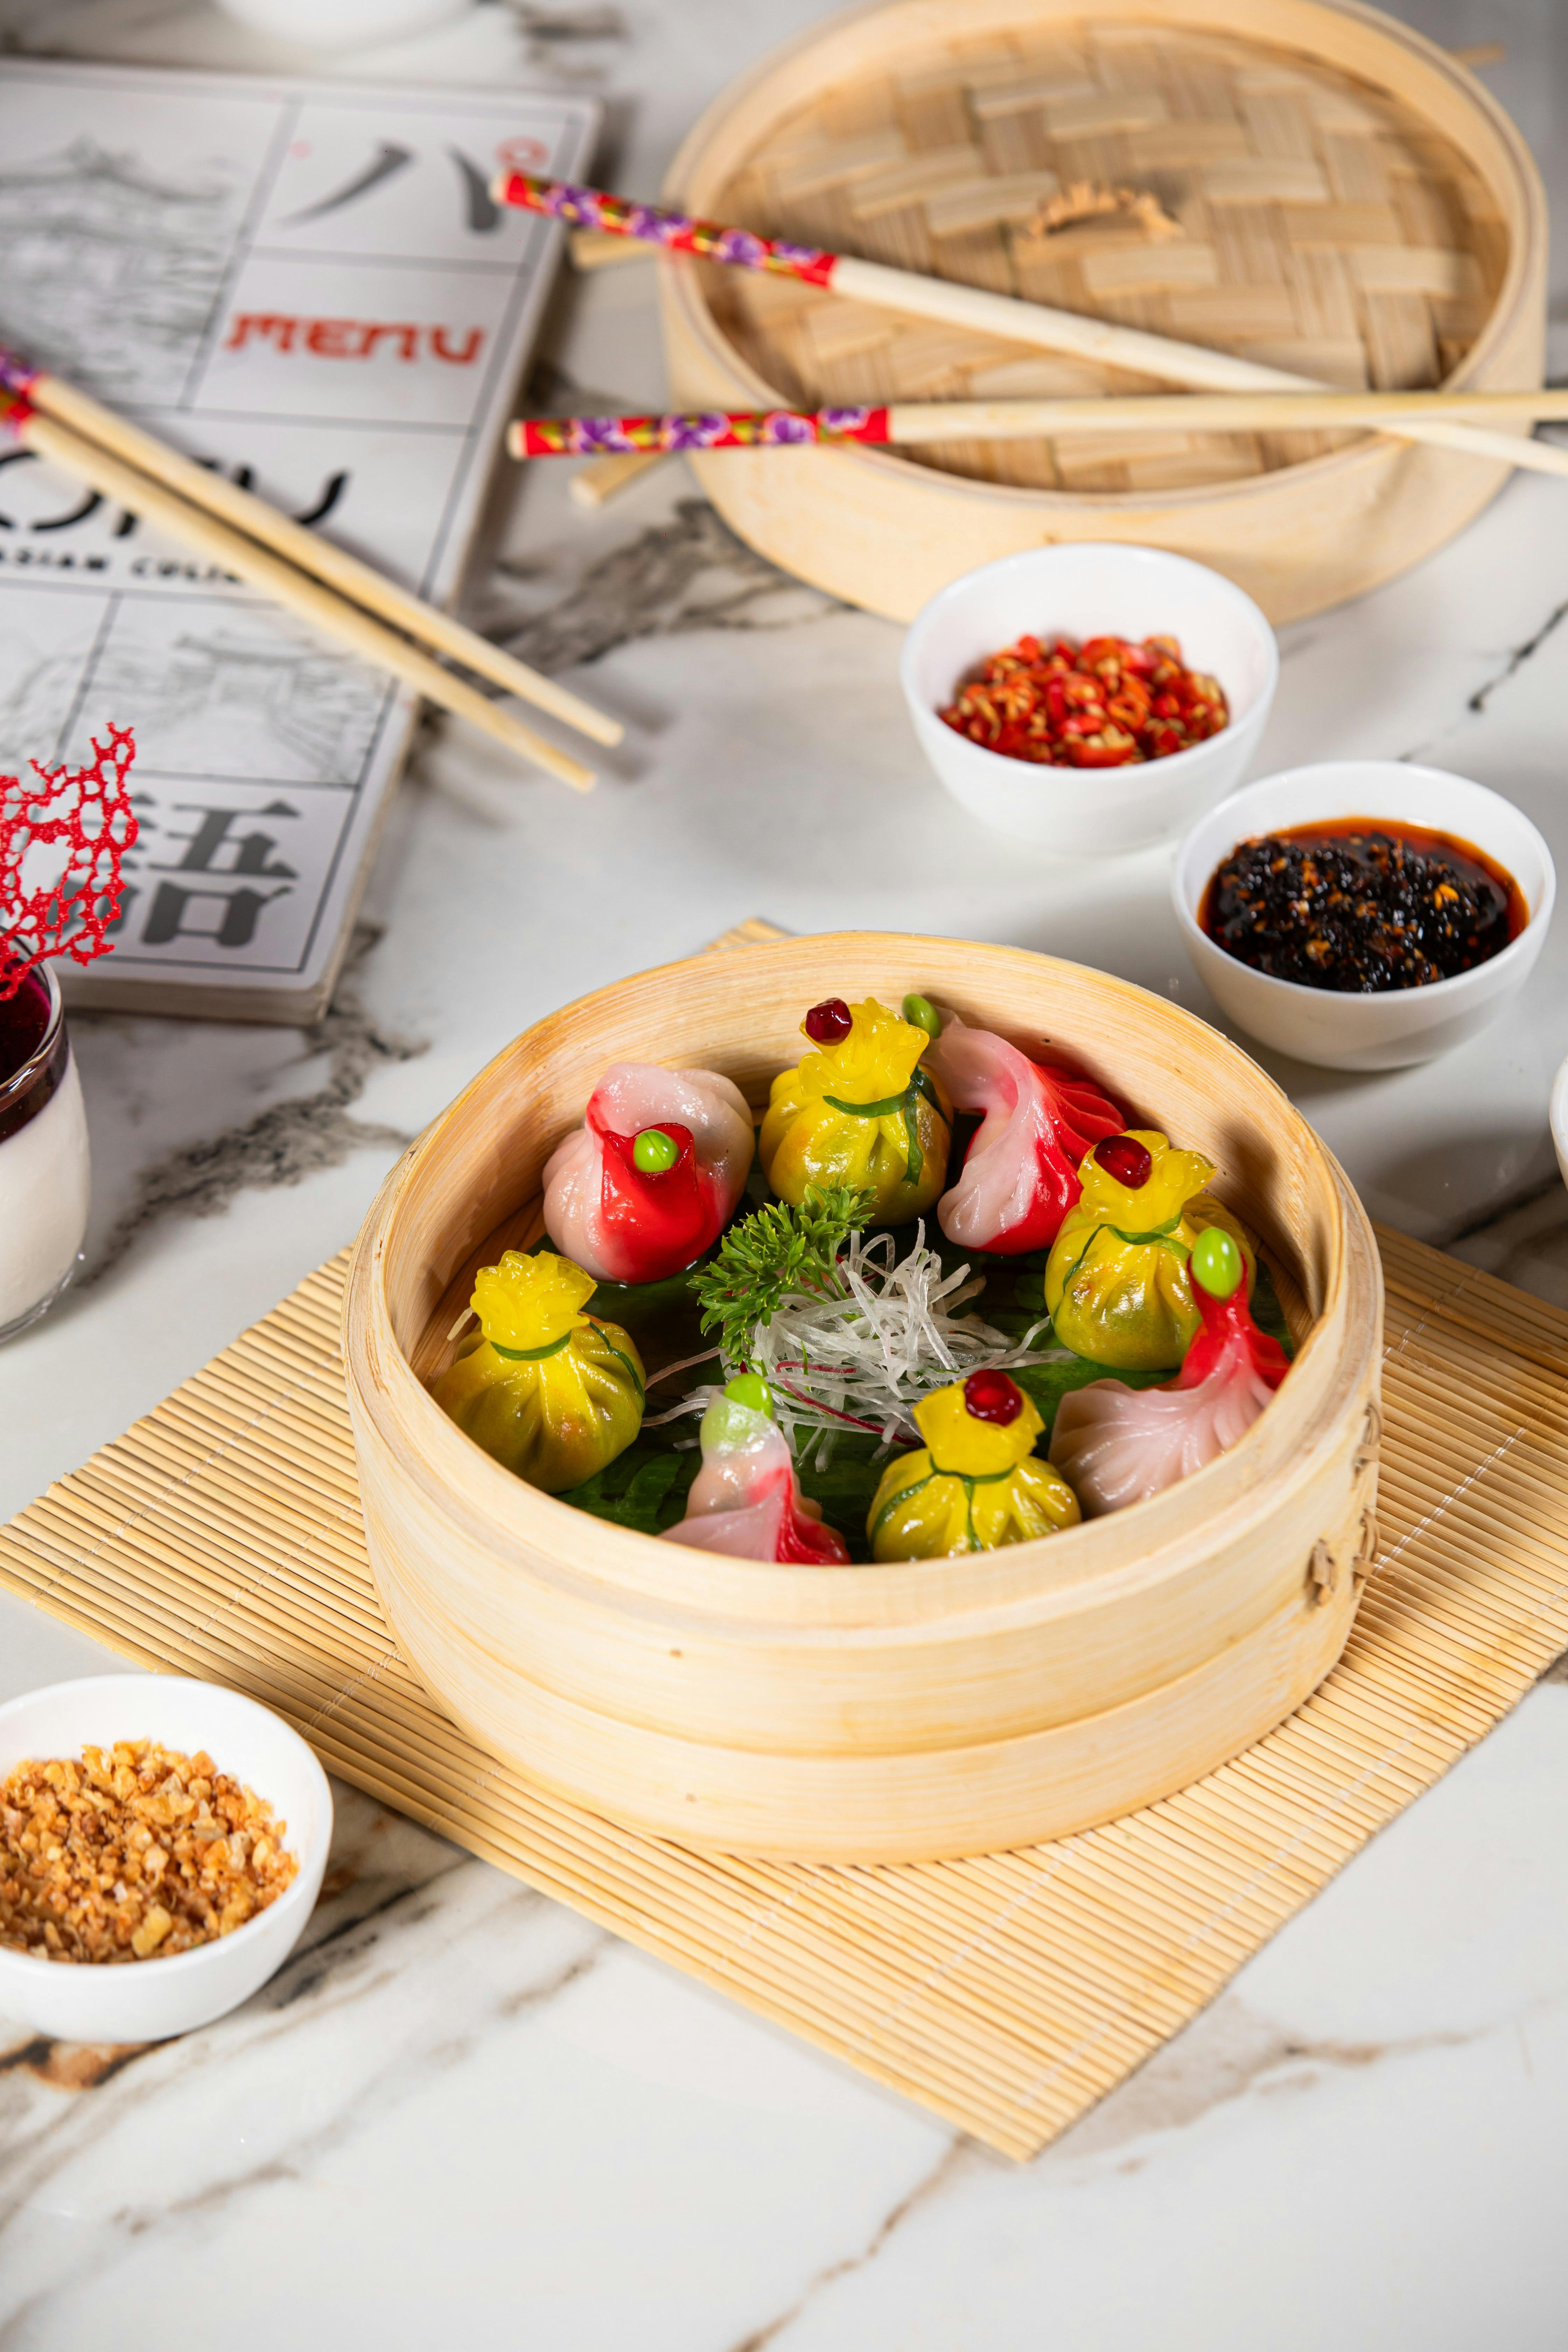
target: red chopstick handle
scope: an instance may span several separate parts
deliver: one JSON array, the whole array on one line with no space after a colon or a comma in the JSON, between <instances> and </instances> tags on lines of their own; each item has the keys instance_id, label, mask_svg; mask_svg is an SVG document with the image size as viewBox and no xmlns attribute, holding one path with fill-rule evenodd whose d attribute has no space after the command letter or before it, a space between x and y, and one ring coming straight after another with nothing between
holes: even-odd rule
<instances>
[{"instance_id":1,"label":"red chopstick handle","mask_svg":"<svg viewBox=\"0 0 1568 2352\"><path fill-rule=\"evenodd\" d=\"M509 431L509 448L513 457L583 456L840 443L885 444L889 440L890 412L886 406L830 408L814 412L781 409L760 412L715 412L646 415L574 417L515 422Z\"/></svg>"},{"instance_id":2,"label":"red chopstick handle","mask_svg":"<svg viewBox=\"0 0 1568 2352\"><path fill-rule=\"evenodd\" d=\"M626 236L663 249L795 278L822 288L829 285L837 255L643 205L587 187L511 171L499 175L492 187L497 201L560 220L572 226Z\"/></svg>"},{"instance_id":3,"label":"red chopstick handle","mask_svg":"<svg viewBox=\"0 0 1568 2352\"><path fill-rule=\"evenodd\" d=\"M31 366L16 354L0 345L0 391L25 404L29 402L31 393L40 379L40 371Z\"/></svg>"}]
</instances>

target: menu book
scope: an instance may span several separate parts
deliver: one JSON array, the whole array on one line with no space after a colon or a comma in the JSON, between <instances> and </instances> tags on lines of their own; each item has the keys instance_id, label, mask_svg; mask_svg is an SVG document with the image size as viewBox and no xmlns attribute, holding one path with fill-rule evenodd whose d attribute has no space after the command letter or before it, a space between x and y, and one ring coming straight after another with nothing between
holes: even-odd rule
<instances>
[{"instance_id":1,"label":"menu book","mask_svg":"<svg viewBox=\"0 0 1568 2352\"><path fill-rule=\"evenodd\" d=\"M300 82L7 59L0 69L0 341L332 538L437 604L455 597L496 453L558 255L558 226L492 202L489 182L503 164L570 178L587 168L599 110L585 99ZM83 764L109 723L134 728L139 829L113 951L84 973L62 967L70 1002L162 1012L303 1023L325 1006L384 807L412 733L416 697L31 453L0 446L0 772L26 774L28 762Z\"/></svg>"}]
</instances>

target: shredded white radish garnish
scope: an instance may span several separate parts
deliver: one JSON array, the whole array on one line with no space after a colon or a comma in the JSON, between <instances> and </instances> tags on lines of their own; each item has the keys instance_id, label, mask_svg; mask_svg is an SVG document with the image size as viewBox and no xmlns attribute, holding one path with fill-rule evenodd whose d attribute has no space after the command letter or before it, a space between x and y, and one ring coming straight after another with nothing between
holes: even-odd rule
<instances>
[{"instance_id":1,"label":"shredded white radish garnish","mask_svg":"<svg viewBox=\"0 0 1568 2352\"><path fill-rule=\"evenodd\" d=\"M965 1264L944 1275L939 1255L925 1244L923 1221L909 1253L896 1261L893 1234L853 1234L836 1268L843 1297L834 1299L788 1293L767 1326L753 1334L752 1366L770 1382L778 1420L799 1460L828 1461L836 1436L847 1431L878 1436L883 1451L898 1442L921 1443L911 1409L923 1396L983 1366L1002 1369L1067 1360L1070 1351L1055 1345L1037 1349L1029 1343L1050 1325L1045 1316L1016 1344L973 1312L962 1312L984 1286ZM658 1421L705 1411L719 1389L711 1385L699 1388Z\"/></svg>"}]
</instances>

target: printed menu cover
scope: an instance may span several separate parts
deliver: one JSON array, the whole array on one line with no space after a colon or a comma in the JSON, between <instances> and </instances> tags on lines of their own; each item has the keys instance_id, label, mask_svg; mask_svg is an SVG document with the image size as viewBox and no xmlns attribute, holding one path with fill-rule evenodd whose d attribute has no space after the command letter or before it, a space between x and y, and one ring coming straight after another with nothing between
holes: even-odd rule
<instances>
[{"instance_id":1,"label":"printed menu cover","mask_svg":"<svg viewBox=\"0 0 1568 2352\"><path fill-rule=\"evenodd\" d=\"M572 177L587 168L599 110L587 99L300 82L7 59L0 67L0 342L84 389L441 604L454 597L502 430L559 252L558 226L492 203L489 182L501 165ZM412 732L416 696L29 452L0 445L0 773L27 773L27 761L82 763L110 721L134 729L139 826L114 951L86 974L62 970L72 1003L302 1022L326 1002L381 815Z\"/></svg>"}]
</instances>

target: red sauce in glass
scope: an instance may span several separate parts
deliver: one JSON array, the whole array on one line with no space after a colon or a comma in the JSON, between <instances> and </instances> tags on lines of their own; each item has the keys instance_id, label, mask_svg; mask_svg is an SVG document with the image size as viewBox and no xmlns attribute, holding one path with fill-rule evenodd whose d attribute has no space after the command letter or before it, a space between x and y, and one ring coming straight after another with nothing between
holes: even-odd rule
<instances>
[{"instance_id":1,"label":"red sauce in glass","mask_svg":"<svg viewBox=\"0 0 1568 2352\"><path fill-rule=\"evenodd\" d=\"M37 1051L46 1034L49 1015L49 998L43 982L30 972L13 996L0 1001L0 1085L10 1079Z\"/></svg>"},{"instance_id":2,"label":"red sauce in glass","mask_svg":"<svg viewBox=\"0 0 1568 2352\"><path fill-rule=\"evenodd\" d=\"M68 1060L68 1040L62 1022L50 1050L24 1081L12 1084L38 1053L48 1032L51 999L42 978L31 971L13 996L0 1001L0 1145L41 1112L63 1081Z\"/></svg>"}]
</instances>

